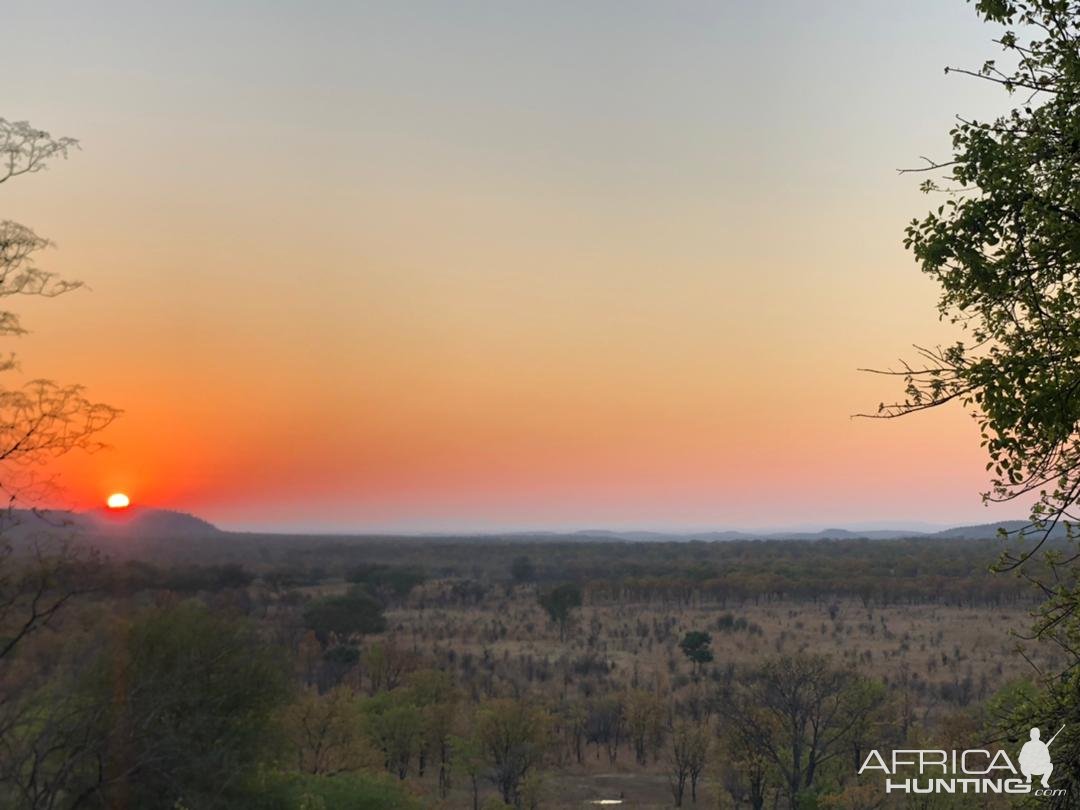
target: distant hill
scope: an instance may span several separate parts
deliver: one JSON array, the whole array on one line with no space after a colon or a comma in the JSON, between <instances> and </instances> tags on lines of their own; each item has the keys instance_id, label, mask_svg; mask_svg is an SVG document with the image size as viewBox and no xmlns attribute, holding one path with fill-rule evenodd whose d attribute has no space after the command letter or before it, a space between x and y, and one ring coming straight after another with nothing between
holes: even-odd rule
<instances>
[{"instance_id":1,"label":"distant hill","mask_svg":"<svg viewBox=\"0 0 1080 810\"><path fill-rule=\"evenodd\" d=\"M997 537L998 529L1002 528L1011 533L1021 531L1030 525L1028 521L1004 521L1000 523L958 527L952 528L934 533L930 536L946 539L957 538L976 539ZM1051 533L1051 537L1064 537L1066 533L1064 526L1058 525ZM1038 534L1036 530L1028 530L1032 534Z\"/></svg>"},{"instance_id":2,"label":"distant hill","mask_svg":"<svg viewBox=\"0 0 1080 810\"><path fill-rule=\"evenodd\" d=\"M210 523L189 513L145 507L131 507L121 511L102 509L88 512L13 510L0 519L5 536L19 538L42 532L57 532L90 537L130 537L149 540L216 536L227 534Z\"/></svg>"},{"instance_id":3,"label":"distant hill","mask_svg":"<svg viewBox=\"0 0 1080 810\"><path fill-rule=\"evenodd\" d=\"M121 512L102 510L80 514L75 517L87 532L98 534L121 534L160 538L177 538L226 534L209 522L191 514L177 511L140 507L131 507Z\"/></svg>"}]
</instances>

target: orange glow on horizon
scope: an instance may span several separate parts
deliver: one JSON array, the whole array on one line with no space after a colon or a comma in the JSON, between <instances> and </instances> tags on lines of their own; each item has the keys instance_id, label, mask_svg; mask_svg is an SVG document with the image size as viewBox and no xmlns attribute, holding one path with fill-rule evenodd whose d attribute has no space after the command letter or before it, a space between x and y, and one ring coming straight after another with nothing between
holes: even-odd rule
<instances>
[{"instance_id":1,"label":"orange glow on horizon","mask_svg":"<svg viewBox=\"0 0 1080 810\"><path fill-rule=\"evenodd\" d=\"M118 510L127 509L130 505L130 499L125 493L112 493L106 500L106 504L109 509Z\"/></svg>"},{"instance_id":2,"label":"orange glow on horizon","mask_svg":"<svg viewBox=\"0 0 1080 810\"><path fill-rule=\"evenodd\" d=\"M480 14L474 24L397 11L398 4L344 4L340 14L312 20L300 4L275 4L254 29L247 15L223 13L194 30L180 3L107 26L90 4L73 4L61 18L21 4L35 22L0 54L14 68L48 52L30 81L6 87L4 112L85 145L46 171L2 186L10 216L59 244L47 253L47 271L86 282L93 293L20 299L18 311L33 336L18 343L19 374L85 385L88 397L124 410L94 453L74 452L49 463L45 508L98 512L109 494L137 493L136 505L190 512L224 527L450 528L839 526L882 519L974 524L990 517L978 495L988 487L977 425L958 408L890 422L850 419L904 394L902 385L855 369L894 367L911 345L949 345L960 336L936 309L938 289L901 244L906 224L933 203L893 170L919 154L947 153L954 114L988 117L1001 108L996 87L944 79L933 66L985 47L983 33L965 9L934 3L936 37L923 48L868 47L889 30L902 44L926 28L921 14L852 15L824 3L811 33L715 3L681 13L649 3L616 25L572 3L551 14ZM867 45L867 72L837 80L852 41ZM438 44L403 71L398 54L429 40ZM767 47L771 69L730 79ZM297 154L320 154L334 171L313 172ZM1001 505L1007 517L1023 517L1027 503ZM180 42L148 54L146 42Z\"/></svg>"}]
</instances>

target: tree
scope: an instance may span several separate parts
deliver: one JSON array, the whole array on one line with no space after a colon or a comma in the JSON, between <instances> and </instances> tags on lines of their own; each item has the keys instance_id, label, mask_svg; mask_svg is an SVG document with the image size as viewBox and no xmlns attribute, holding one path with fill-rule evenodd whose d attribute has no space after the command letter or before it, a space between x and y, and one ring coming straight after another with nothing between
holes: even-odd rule
<instances>
[{"instance_id":1,"label":"tree","mask_svg":"<svg viewBox=\"0 0 1080 810\"><path fill-rule=\"evenodd\" d=\"M312 603L304 610L304 621L306 626L315 632L324 644L332 637L342 640L348 640L361 635L384 632L386 628L386 622L381 605L363 589L352 588L344 595L322 598Z\"/></svg>"},{"instance_id":2,"label":"tree","mask_svg":"<svg viewBox=\"0 0 1080 810\"><path fill-rule=\"evenodd\" d=\"M86 399L82 386L61 384L39 379L17 388L0 387L0 486L11 498L37 495L43 482L34 473L38 463L76 448L93 449L99 446L94 437L119 415L115 408ZM10 220L0 220L0 298L22 295L55 297L81 287L81 282L66 280L37 266L37 255L53 244L29 228ZM56 138L23 122L13 122L0 118L0 185L18 176L44 171L55 159L65 159L78 141L67 137ZM17 313L0 309L0 336L19 336L28 333ZM0 372L16 369L14 357L10 355L0 361Z\"/></svg>"},{"instance_id":3,"label":"tree","mask_svg":"<svg viewBox=\"0 0 1080 810\"><path fill-rule=\"evenodd\" d=\"M408 694L396 692L387 692L370 699L365 703L364 710L367 717L367 729L373 743L382 753L386 769L402 780L406 778L413 761L419 754L423 744L424 718L419 708L410 699Z\"/></svg>"},{"instance_id":4,"label":"tree","mask_svg":"<svg viewBox=\"0 0 1080 810\"><path fill-rule=\"evenodd\" d=\"M21 554L16 555L10 543L0 541L0 665L13 654L20 643L37 631L53 622L64 607L77 597L97 590L99 562L96 554L83 554L64 538L45 536L33 537Z\"/></svg>"},{"instance_id":5,"label":"tree","mask_svg":"<svg viewBox=\"0 0 1080 810\"><path fill-rule=\"evenodd\" d=\"M692 801L696 802L697 785L707 760L709 737L704 726L684 722L677 725L672 735L671 750L668 772L669 782L672 792L675 807L682 807L687 780L691 785L691 793Z\"/></svg>"},{"instance_id":6,"label":"tree","mask_svg":"<svg viewBox=\"0 0 1080 810\"><path fill-rule=\"evenodd\" d=\"M796 810L802 794L812 789L824 766L849 750L848 745L869 713L884 701L884 691L879 684L867 682L848 670L835 668L826 657L799 655L771 660L745 680L745 685L724 696L724 713L740 745L747 754L767 758L781 776L791 810Z\"/></svg>"},{"instance_id":7,"label":"tree","mask_svg":"<svg viewBox=\"0 0 1080 810\"><path fill-rule=\"evenodd\" d=\"M20 791L22 806L53 807L61 795L78 800L93 778L81 779L98 751L103 704L66 692L49 681L54 666L28 668L20 665L28 641L49 625L55 626L66 606L98 585L95 556L81 553L72 545L56 537L32 536L17 547L7 538L0 541L0 780ZM49 489L51 481L38 473L49 460L76 449L95 450L97 434L117 417L117 409L87 399L82 387L38 379L21 385L0 386L0 490L8 508L19 502L31 504ZM37 257L52 244L23 224L0 219L0 298L23 295L55 297L80 286L38 266ZM46 169L54 160L65 158L78 143L72 138L56 138L23 122L0 120L0 183ZM0 337L17 337L27 332L16 312L4 309L0 311ZM13 353L0 358L0 371L11 372L17 368ZM10 509L0 517L0 530L9 527L15 514ZM77 683L64 683L74 691Z\"/></svg>"},{"instance_id":8,"label":"tree","mask_svg":"<svg viewBox=\"0 0 1080 810\"><path fill-rule=\"evenodd\" d=\"M586 702L579 700L565 700L559 707L557 713L558 723L567 739L570 750L579 766L584 764L584 748L587 732L588 712Z\"/></svg>"},{"instance_id":9,"label":"tree","mask_svg":"<svg viewBox=\"0 0 1080 810\"><path fill-rule=\"evenodd\" d=\"M491 770L491 778L505 803L520 809L522 800L521 792L522 784L531 771L539 767L548 743L550 721L547 713L522 700L496 699L482 705L478 711L476 721L476 738Z\"/></svg>"},{"instance_id":10,"label":"tree","mask_svg":"<svg viewBox=\"0 0 1080 810\"><path fill-rule=\"evenodd\" d=\"M654 694L640 690L632 690L627 695L625 701L625 725L634 750L636 762L640 766L646 766L649 754L658 750L663 741L665 710L664 702Z\"/></svg>"},{"instance_id":11,"label":"tree","mask_svg":"<svg viewBox=\"0 0 1080 810\"><path fill-rule=\"evenodd\" d=\"M399 646L391 640L387 643L374 643L364 652L363 665L366 669L369 682L368 693L374 696L381 691L392 691L402 684L406 676L418 667L418 656L413 652Z\"/></svg>"},{"instance_id":12,"label":"tree","mask_svg":"<svg viewBox=\"0 0 1080 810\"><path fill-rule=\"evenodd\" d=\"M139 617L115 647L103 653L96 667L102 696L112 701L108 746L100 766L106 780L106 794L114 801L129 795L133 807L170 809L181 801L192 807L222 808L235 806L240 776L257 768L275 737L270 733L274 718L289 697L287 670L282 653L262 642L248 622L214 613L201 603L190 601L171 608L152 610Z\"/></svg>"},{"instance_id":13,"label":"tree","mask_svg":"<svg viewBox=\"0 0 1080 810\"><path fill-rule=\"evenodd\" d=\"M534 580L536 576L536 570L531 558L525 555L522 555L515 558L511 565L511 574L515 583L526 583Z\"/></svg>"},{"instance_id":14,"label":"tree","mask_svg":"<svg viewBox=\"0 0 1080 810\"><path fill-rule=\"evenodd\" d=\"M582 593L580 587L573 583L565 583L540 594L538 600L541 606L549 616L550 620L558 626L561 640L565 640L567 631L572 619L572 610L582 605Z\"/></svg>"},{"instance_id":15,"label":"tree","mask_svg":"<svg viewBox=\"0 0 1080 810\"><path fill-rule=\"evenodd\" d=\"M42 463L78 448L90 450L100 447L95 438L119 413L116 409L87 399L81 386L60 384L39 379L17 387L0 386L0 489L12 505L16 498L33 501L49 484L37 474ZM31 543L30 554L16 556L10 542L0 542L0 662L25 638L49 622L62 606L85 589L86 581L68 576L80 560L70 545L46 549ZM8 220L0 220L0 298L23 295L55 297L82 286L38 267L37 255L52 244L24 225ZM78 142L68 137L55 138L25 122L13 122L0 118L0 185L16 177L45 170L53 160L65 159ZM16 312L0 309L0 337L15 337L28 333ZM0 371L12 371L17 367L13 354L0 358Z\"/></svg>"},{"instance_id":16,"label":"tree","mask_svg":"<svg viewBox=\"0 0 1080 810\"><path fill-rule=\"evenodd\" d=\"M426 668L409 674L407 690L411 701L419 708L422 718L423 732L419 758L419 775L423 776L428 758L433 755L438 756L438 789L441 798L445 798L450 788L450 775L451 733L458 715L458 702L461 696L448 672Z\"/></svg>"},{"instance_id":17,"label":"tree","mask_svg":"<svg viewBox=\"0 0 1080 810\"><path fill-rule=\"evenodd\" d=\"M1007 112L992 121L961 120L951 131L952 157L931 162L915 171L931 172L922 190L946 194L943 203L907 228L905 243L923 269L940 286L939 313L960 328L962 339L944 348L918 348L919 361L885 373L900 376L907 386L903 399L879 406L878 416L890 419L956 401L972 411L980 427L992 477L987 502L1032 497L1031 524L1017 533L997 564L998 570L1017 570L1043 587L1048 600L1035 629L1037 635L1056 640L1075 659L1067 627L1080 616L1080 592L1064 570L1078 558L1073 553L1044 545L1055 532L1075 533L1073 508L1080 494L1080 227L1080 2L1074 0L979 0L975 5L983 20L1007 27L997 41L1012 67L1001 67L992 59L976 69L946 69L1000 85L1014 101ZM1037 554L1046 565L1029 565Z\"/></svg>"},{"instance_id":18,"label":"tree","mask_svg":"<svg viewBox=\"0 0 1080 810\"><path fill-rule=\"evenodd\" d=\"M426 573L419 568L370 564L363 564L355 567L346 573L346 581L358 585L365 585L375 594L381 598L402 600L416 587L423 583L427 578Z\"/></svg>"},{"instance_id":19,"label":"tree","mask_svg":"<svg viewBox=\"0 0 1080 810\"><path fill-rule=\"evenodd\" d=\"M690 631L685 634L679 645L685 656L693 663L695 673L699 674L704 665L713 660L713 654L710 648L711 642L711 634L701 631Z\"/></svg>"},{"instance_id":20,"label":"tree","mask_svg":"<svg viewBox=\"0 0 1080 810\"><path fill-rule=\"evenodd\" d=\"M735 724L725 728L720 742L722 775L723 784L736 806L747 804L754 810L763 810L766 804L771 772L768 756L757 744L756 735L747 734L748 727Z\"/></svg>"},{"instance_id":21,"label":"tree","mask_svg":"<svg viewBox=\"0 0 1080 810\"><path fill-rule=\"evenodd\" d=\"M621 694L609 694L590 701L586 708L584 729L587 741L596 746L596 758L599 759L602 746L606 747L609 761L613 764L616 760L625 720L625 708Z\"/></svg>"},{"instance_id":22,"label":"tree","mask_svg":"<svg viewBox=\"0 0 1080 810\"><path fill-rule=\"evenodd\" d=\"M3 674L3 697L0 708L0 806L31 810L72 807L98 793L102 780L100 764L107 747L111 703L106 697L86 690L83 664L94 653L89 644L70 644L55 634L42 634L25 646Z\"/></svg>"},{"instance_id":23,"label":"tree","mask_svg":"<svg viewBox=\"0 0 1080 810\"><path fill-rule=\"evenodd\" d=\"M486 768L483 746L474 734L463 736L453 736L450 741L453 765L469 778L472 800L472 810L479 810L479 795L481 778Z\"/></svg>"},{"instance_id":24,"label":"tree","mask_svg":"<svg viewBox=\"0 0 1080 810\"><path fill-rule=\"evenodd\" d=\"M371 749L366 745L362 730L362 713L358 700L346 689L338 687L322 697L310 690L285 710L283 722L285 737L293 752L293 761L298 772L316 775L329 776L357 770L373 762Z\"/></svg>"}]
</instances>

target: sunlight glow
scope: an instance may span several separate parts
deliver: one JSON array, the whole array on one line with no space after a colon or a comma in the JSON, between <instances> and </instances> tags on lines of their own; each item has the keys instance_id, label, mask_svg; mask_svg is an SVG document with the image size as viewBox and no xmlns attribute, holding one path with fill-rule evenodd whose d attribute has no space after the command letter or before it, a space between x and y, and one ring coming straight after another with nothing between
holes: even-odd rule
<instances>
[{"instance_id":1,"label":"sunlight glow","mask_svg":"<svg viewBox=\"0 0 1080 810\"><path fill-rule=\"evenodd\" d=\"M111 509L124 509L130 506L130 499L125 493L115 493L108 496L106 503L107 507Z\"/></svg>"}]
</instances>

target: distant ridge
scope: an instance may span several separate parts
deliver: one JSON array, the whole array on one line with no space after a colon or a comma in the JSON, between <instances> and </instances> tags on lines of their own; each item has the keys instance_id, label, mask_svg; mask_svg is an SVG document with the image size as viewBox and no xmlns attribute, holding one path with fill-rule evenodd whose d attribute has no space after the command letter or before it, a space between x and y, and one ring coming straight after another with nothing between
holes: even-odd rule
<instances>
[{"instance_id":1,"label":"distant ridge","mask_svg":"<svg viewBox=\"0 0 1080 810\"><path fill-rule=\"evenodd\" d=\"M1015 533L1029 525L1027 521L1016 520L956 527L937 531L929 531L910 529L864 529L827 528L817 531L729 530L690 532L677 531L665 532L650 531L582 530L565 536L583 539L598 539L645 542L696 541L712 542L738 540L825 540L858 539L881 540L915 538L964 539L990 539L998 537L998 528ZM1064 535L1064 529L1060 527L1053 533L1055 537Z\"/></svg>"},{"instance_id":2,"label":"distant ridge","mask_svg":"<svg viewBox=\"0 0 1080 810\"><path fill-rule=\"evenodd\" d=\"M42 511L21 509L12 510L0 518L0 525L5 536L23 537L43 532L99 537L136 537L140 539L156 539L206 537L227 534L211 523L188 513L147 507L131 507L121 511L103 509L86 512L75 512L63 510L46 510Z\"/></svg>"},{"instance_id":3,"label":"distant ridge","mask_svg":"<svg viewBox=\"0 0 1080 810\"><path fill-rule=\"evenodd\" d=\"M998 529L1001 528L1008 532L1015 533L1025 529L1031 524L1027 521L1018 520L1014 521L1004 521L1000 523L971 526L955 527L935 533L930 536L945 538L971 538L994 537L998 536ZM1057 525L1051 533L1051 537L1064 537L1066 533L1063 526ZM1024 534L1035 535L1039 534L1038 530L1030 529Z\"/></svg>"},{"instance_id":4,"label":"distant ridge","mask_svg":"<svg viewBox=\"0 0 1080 810\"><path fill-rule=\"evenodd\" d=\"M25 537L45 531L65 533L86 538L150 541L193 539L213 539L235 541L243 537L275 536L301 538L342 539L368 537L386 538L503 540L529 542L695 542L720 542L758 540L787 540L810 541L835 540L952 539L995 539L1000 527L1013 534L1028 526L1028 522L1017 520L955 527L934 531L901 528L875 529L826 528L818 531L781 530L734 530L674 531L587 529L575 531L511 531L507 532L461 531L419 533L378 531L321 533L317 532L241 532L224 530L197 516L181 511L135 506L121 511L103 509L86 512L15 510L0 514L0 533L11 539ZM1053 537L1065 536L1064 527L1056 527Z\"/></svg>"}]
</instances>

